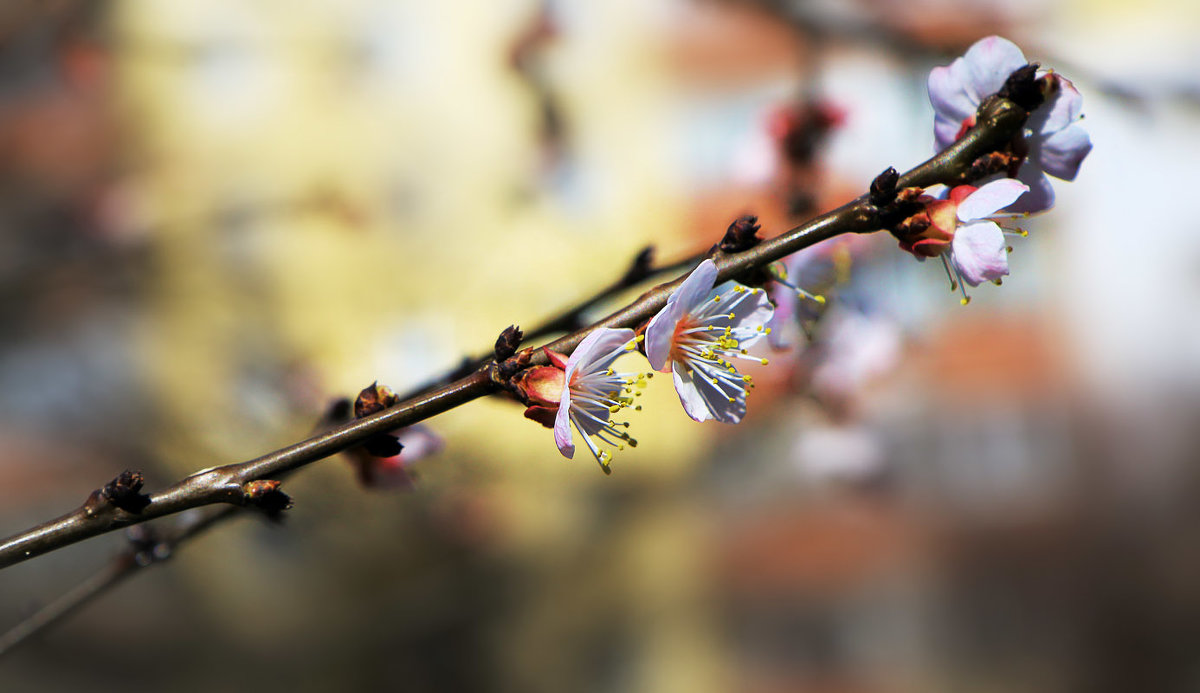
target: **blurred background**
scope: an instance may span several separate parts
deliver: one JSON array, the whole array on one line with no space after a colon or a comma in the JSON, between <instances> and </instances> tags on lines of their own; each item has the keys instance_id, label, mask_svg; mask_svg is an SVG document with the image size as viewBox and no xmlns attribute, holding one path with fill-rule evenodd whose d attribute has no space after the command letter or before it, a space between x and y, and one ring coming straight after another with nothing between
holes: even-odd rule
<instances>
[{"instance_id":1,"label":"blurred background","mask_svg":"<svg viewBox=\"0 0 1200 693\"><path fill-rule=\"evenodd\" d=\"M904 171L932 154L932 116L924 79L980 37L998 32L1076 82L1095 147L1074 184L1057 182L1058 207L1024 226L1002 288L985 284L963 308L934 263L918 264L885 234L819 245L796 276L831 299L822 312L807 303L761 370L742 425L694 424L683 415L668 379L656 379L630 429L642 441L603 476L585 453L568 462L511 401L477 401L431 421L446 448L416 465L412 490L363 488L345 459L328 459L286 481L296 506L280 524L249 515L217 528L0 661L3 690L267 690L823 692L1200 690L1200 223L1192 207L1200 140L1200 6L1183 0L1103 1L510 0L506 2L365 0L7 1L0 13L0 533L8 535L68 510L124 468L142 469L155 489L203 467L248 459L307 436L329 402L377 381L403 392L487 348L507 324L531 325L616 279L646 244L665 262L708 248L739 213L756 213L769 236L858 195L889 164ZM127 542L114 533L0 572L0 631L103 567Z\"/></svg>"}]
</instances>

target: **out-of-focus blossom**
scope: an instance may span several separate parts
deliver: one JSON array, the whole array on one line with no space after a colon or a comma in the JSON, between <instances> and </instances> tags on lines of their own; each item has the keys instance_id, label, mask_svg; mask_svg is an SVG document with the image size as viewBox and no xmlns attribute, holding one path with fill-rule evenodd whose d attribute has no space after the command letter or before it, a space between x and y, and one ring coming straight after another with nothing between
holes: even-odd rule
<instances>
[{"instance_id":1,"label":"out-of-focus blossom","mask_svg":"<svg viewBox=\"0 0 1200 693\"><path fill-rule=\"evenodd\" d=\"M444 446L444 440L425 425L418 424L392 432L402 447L400 453L382 458L372 454L362 447L351 450L351 460L356 470L360 483L369 488L390 489L409 489L413 487L416 476L412 469L413 465L420 460L438 453Z\"/></svg>"},{"instance_id":2,"label":"out-of-focus blossom","mask_svg":"<svg viewBox=\"0 0 1200 693\"><path fill-rule=\"evenodd\" d=\"M646 330L646 353L652 367L660 371L672 370L676 390L687 414L696 421L716 420L727 423L738 423L746 412L746 389L752 386L751 378L738 372L730 359L741 358L766 363L766 359L749 357L746 348L767 334L766 324L774 311L763 290L749 288L731 280L713 289L718 270L712 260L704 260L685 280L670 297L666 305L650 321Z\"/></svg>"},{"instance_id":3,"label":"out-of-focus blossom","mask_svg":"<svg viewBox=\"0 0 1200 693\"><path fill-rule=\"evenodd\" d=\"M958 186L952 189L946 199L922 198L925 203L925 211L918 215L922 230L899 242L901 247L921 259L940 256L954 289L961 289L963 305L970 301L962 284L977 286L984 281L998 281L1008 273L1007 247L1004 230L995 221L1009 215L999 215L998 210L1009 206L1029 190L1025 184L1013 179L1000 179L978 188L971 186Z\"/></svg>"},{"instance_id":4,"label":"out-of-focus blossom","mask_svg":"<svg viewBox=\"0 0 1200 693\"><path fill-rule=\"evenodd\" d=\"M770 287L770 298L775 308L768 324L768 341L773 348L784 349L796 342L796 323L806 311L805 302L818 307L826 303L825 297L803 288L807 277L817 266L828 264L828 255L813 247L796 252L771 266L772 280Z\"/></svg>"},{"instance_id":5,"label":"out-of-focus blossom","mask_svg":"<svg viewBox=\"0 0 1200 693\"><path fill-rule=\"evenodd\" d=\"M858 424L839 425L827 423L823 425L807 426L798 431L792 449L792 458L797 470L804 476L819 482L844 482L855 483L867 481L884 471L886 452L879 436L865 426Z\"/></svg>"},{"instance_id":6,"label":"out-of-focus blossom","mask_svg":"<svg viewBox=\"0 0 1200 693\"><path fill-rule=\"evenodd\" d=\"M822 359L814 368L812 382L814 390L822 395L843 398L851 395L871 380L891 370L899 360L902 346L902 337L898 326L886 318L839 306L834 307L822 320L823 342L824 346Z\"/></svg>"},{"instance_id":7,"label":"out-of-focus blossom","mask_svg":"<svg viewBox=\"0 0 1200 693\"><path fill-rule=\"evenodd\" d=\"M572 458L575 451L571 426L577 430L605 473L611 473L612 452L599 448L593 437L612 447L624 449L625 445L636 446L638 442L624 430L630 424L613 421L611 415L633 404L636 390L644 386L648 374L615 373L611 367L617 359L636 348L637 341L631 329L598 328L583 340L568 359L554 352L546 351L553 365L529 369L518 381L518 388L532 404L526 411L526 416L553 428L555 441L563 457Z\"/></svg>"},{"instance_id":8,"label":"out-of-focus blossom","mask_svg":"<svg viewBox=\"0 0 1200 693\"><path fill-rule=\"evenodd\" d=\"M1038 83L1044 95L1044 103L1031 114L1026 124L1023 141L1025 147L1024 160L1016 171L1016 177L1029 186L1030 192L1007 210L1014 212L1034 212L1050 208L1054 202L1054 192L1046 174L1068 181L1076 177L1080 165L1093 146L1081 123L1082 97L1071 82L1057 73L1039 72ZM928 80L929 96L935 111L935 138L938 151L950 145L975 124L977 110L986 97L998 92L1012 73L1028 63L1016 44L997 36L990 36L977 42L949 66L933 68Z\"/></svg>"}]
</instances>

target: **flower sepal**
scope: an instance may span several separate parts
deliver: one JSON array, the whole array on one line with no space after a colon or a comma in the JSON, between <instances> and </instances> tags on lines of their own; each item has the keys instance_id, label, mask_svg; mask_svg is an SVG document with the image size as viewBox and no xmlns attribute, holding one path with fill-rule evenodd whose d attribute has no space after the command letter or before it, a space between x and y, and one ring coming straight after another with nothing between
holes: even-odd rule
<instances>
[{"instance_id":1,"label":"flower sepal","mask_svg":"<svg viewBox=\"0 0 1200 693\"><path fill-rule=\"evenodd\" d=\"M902 249L920 258L930 258L937 257L950 250L959 222L957 215L958 207L962 200L976 190L974 186L962 185L952 189L947 199L940 199L925 194L916 201L923 205L924 209L902 221L897 227L894 232Z\"/></svg>"},{"instance_id":2,"label":"flower sepal","mask_svg":"<svg viewBox=\"0 0 1200 693\"><path fill-rule=\"evenodd\" d=\"M565 379L565 369L555 366L536 366L520 372L513 379L513 383L518 393L526 404L538 405L551 407L556 409L560 401Z\"/></svg>"},{"instance_id":3,"label":"flower sepal","mask_svg":"<svg viewBox=\"0 0 1200 693\"><path fill-rule=\"evenodd\" d=\"M903 249L922 259L929 257L941 257L953 290L961 290L963 306L971 301L963 285L977 286L984 281L998 282L1009 273L1005 233L1025 234L1024 230L1006 231L997 221L1010 221L1015 215L999 212L1029 192L1029 187L1018 180L1003 178L978 187L963 185L951 189L946 199L928 199L925 211L907 220L909 228L893 229Z\"/></svg>"}]
</instances>

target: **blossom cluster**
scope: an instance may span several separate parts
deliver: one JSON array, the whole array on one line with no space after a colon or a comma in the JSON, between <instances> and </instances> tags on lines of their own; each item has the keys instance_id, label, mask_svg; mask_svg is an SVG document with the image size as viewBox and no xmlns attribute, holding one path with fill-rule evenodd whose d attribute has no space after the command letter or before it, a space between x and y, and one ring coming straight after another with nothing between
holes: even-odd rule
<instances>
[{"instance_id":1,"label":"blossom cluster","mask_svg":"<svg viewBox=\"0 0 1200 693\"><path fill-rule=\"evenodd\" d=\"M1054 72L1037 70L1037 84L1044 101L1029 116L1019 142L1021 149L1014 177L1028 186L1029 193L1007 207L1007 211L1030 213L1043 211L1053 206L1055 198L1054 191L1046 174L1067 181L1074 180L1082 162L1092 148L1091 140L1082 125L1082 97L1071 81ZM977 42L949 66L933 68L928 80L929 97L935 112L934 130L937 150L945 149L975 125L977 111L987 97L998 92L1015 72L1028 64L1020 48L1002 37L990 36Z\"/></svg>"},{"instance_id":2,"label":"blossom cluster","mask_svg":"<svg viewBox=\"0 0 1200 693\"><path fill-rule=\"evenodd\" d=\"M618 373L612 367L622 355L643 352L653 371L670 372L684 411L694 420L739 423L746 414L746 396L754 381L737 369L737 361L768 361L750 354L749 347L778 328L787 327L826 302L825 297L806 290L799 279L819 256L803 250L771 268L771 293L733 281L715 285L719 270L710 258L700 263L669 297L664 307L640 330L597 328L589 334L569 357L546 351L550 365L530 368L517 375L514 385L528 406L526 416L553 428L556 445L564 457L574 457L574 431L578 433L607 474L613 454L600 446L623 448L637 443L613 416L634 404L652 374ZM962 304L970 302L965 288L989 281L999 284L1009 272L1007 234L1026 234L1022 229L1005 229L1005 223L1051 207L1055 197L1046 175L1072 181L1092 145L1081 123L1081 99L1072 82L1057 74L1028 64L1018 47L995 35L979 41L949 66L934 68L928 80L930 98L935 111L934 134L939 150L947 147L975 127L978 110L992 95L1020 89L1022 107L1030 109L1024 129L992 159L1003 169L969 185L959 185L937 194L921 190L906 199L910 213L892 229L903 249L920 259L940 258L953 289L962 291ZM774 346L784 347L782 339L771 339Z\"/></svg>"},{"instance_id":3,"label":"blossom cluster","mask_svg":"<svg viewBox=\"0 0 1200 693\"><path fill-rule=\"evenodd\" d=\"M527 369L517 376L516 387L528 404L525 416L553 428L556 445L565 458L573 457L575 450L572 429L576 430L606 474L611 472L612 453L598 444L619 449L637 444L627 431L629 423L614 420L611 416L628 407L640 408L634 402L654 373L617 373L612 367L622 355L643 351L653 370L672 373L675 388L685 412L696 421L740 422L746 412L746 396L754 381L739 371L734 361L745 360L766 364L768 359L749 355L749 347L769 333L768 325L774 310L764 290L729 281L715 286L718 270L715 263L708 258L699 264L669 297L664 307L650 320L640 336L630 329L599 328L591 332L568 358L547 350L550 365Z\"/></svg>"},{"instance_id":4,"label":"blossom cluster","mask_svg":"<svg viewBox=\"0 0 1200 693\"><path fill-rule=\"evenodd\" d=\"M719 270L711 259L704 260L686 277L642 330L598 328L590 333L569 357L546 350L550 364L519 372L513 383L527 405L526 416L553 429L556 446L565 457L574 457L576 431L606 473L611 472L611 447L635 446L636 441L612 415L632 406L653 373L617 373L612 366L626 353L643 353L654 371L670 372L684 411L694 420L739 423L746 414L746 396L754 381L735 364L744 360L767 363L767 359L751 355L748 349L775 329L802 318L806 305L821 307L826 299L801 287L800 277L818 256L802 251L775 266L770 274L771 293L733 281L715 285ZM999 284L1008 271L1006 234L1026 232L1004 228L1005 223L1051 207L1055 198L1046 175L1072 181L1092 145L1080 122L1081 98L1070 80L1028 64L1020 50L1009 41L995 36L980 40L950 66L935 68L929 78L929 95L935 111L935 136L939 150L950 145L976 125L977 112L991 95L1021 88L1023 106L1030 109L1024 130L995 157L1005 169L971 185L959 185L937 194L919 190L907 199L911 213L893 228L902 249L921 259L940 258L954 290L962 291L962 304L970 302L965 288L989 281Z\"/></svg>"},{"instance_id":5,"label":"blossom cluster","mask_svg":"<svg viewBox=\"0 0 1200 693\"><path fill-rule=\"evenodd\" d=\"M1004 229L1004 223L1052 208L1056 196L1047 175L1069 181L1074 179L1093 145L1081 123L1082 97L1071 82L1057 73L1036 69L1033 85L1041 102L1030 112L1023 130L1013 142L1008 170L980 181L981 185L959 185L939 195L923 195L918 201L923 208L904 222L903 232L898 234L901 248L922 259L940 257L953 290L961 291L963 305L971 301L964 286L977 286L987 280L998 284L1009 273L1006 234L1027 235L1023 229ZM948 66L933 68L928 81L929 97L935 112L934 134L938 150L948 147L975 126L978 110L988 97L1002 90L1023 68L1034 70L1016 44L992 35L977 42Z\"/></svg>"}]
</instances>

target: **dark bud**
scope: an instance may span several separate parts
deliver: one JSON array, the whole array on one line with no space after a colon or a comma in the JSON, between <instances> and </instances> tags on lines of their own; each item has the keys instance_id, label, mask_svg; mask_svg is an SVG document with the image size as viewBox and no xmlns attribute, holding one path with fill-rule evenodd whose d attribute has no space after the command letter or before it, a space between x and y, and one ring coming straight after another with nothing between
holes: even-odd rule
<instances>
[{"instance_id":1,"label":"dark bud","mask_svg":"<svg viewBox=\"0 0 1200 693\"><path fill-rule=\"evenodd\" d=\"M1008 78L997 94L1001 98L1008 99L1027 111L1031 112L1041 105L1045 98L1036 78L1036 72L1039 67L1037 63L1030 63L1014 71Z\"/></svg>"},{"instance_id":2,"label":"dark bud","mask_svg":"<svg viewBox=\"0 0 1200 693\"><path fill-rule=\"evenodd\" d=\"M647 278L653 272L654 256L654 246L647 246L640 251L621 280L622 284L627 286L635 284Z\"/></svg>"},{"instance_id":3,"label":"dark bud","mask_svg":"<svg viewBox=\"0 0 1200 693\"><path fill-rule=\"evenodd\" d=\"M392 390L386 386L381 386L376 382L361 391L354 404L354 412L355 418L363 418L385 409L397 403L398 398Z\"/></svg>"},{"instance_id":4,"label":"dark bud","mask_svg":"<svg viewBox=\"0 0 1200 693\"><path fill-rule=\"evenodd\" d=\"M872 181L869 190L869 200L872 205L881 208L887 206L895 200L899 178L897 170L893 167L888 167Z\"/></svg>"},{"instance_id":5,"label":"dark bud","mask_svg":"<svg viewBox=\"0 0 1200 693\"><path fill-rule=\"evenodd\" d=\"M501 332L496 341L494 349L495 353L495 357L497 361L503 361L513 356L523 340L523 333L516 325L511 325Z\"/></svg>"},{"instance_id":6,"label":"dark bud","mask_svg":"<svg viewBox=\"0 0 1200 693\"><path fill-rule=\"evenodd\" d=\"M757 237L757 233L761 227L757 222L757 215L746 214L739 217L730 224L719 246L721 251L728 253L734 253L744 251L757 245L761 240Z\"/></svg>"},{"instance_id":7,"label":"dark bud","mask_svg":"<svg viewBox=\"0 0 1200 693\"><path fill-rule=\"evenodd\" d=\"M376 457L387 458L399 455L403 448L397 436L390 434L378 434L367 439L363 444L363 448L370 454Z\"/></svg>"},{"instance_id":8,"label":"dark bud","mask_svg":"<svg viewBox=\"0 0 1200 693\"><path fill-rule=\"evenodd\" d=\"M291 498L285 493L279 490L281 482L272 480L259 480L245 483L243 487L244 496L247 503L260 509L271 515L277 515L283 511L291 508L293 504Z\"/></svg>"},{"instance_id":9,"label":"dark bud","mask_svg":"<svg viewBox=\"0 0 1200 693\"><path fill-rule=\"evenodd\" d=\"M390 388L373 383L372 385L362 390L355 401L354 408L355 418L363 418L383 410L395 404L399 399ZM384 433L372 436L362 443L362 448L372 456L385 458L394 456L399 454L403 447L396 436Z\"/></svg>"},{"instance_id":10,"label":"dark bud","mask_svg":"<svg viewBox=\"0 0 1200 693\"><path fill-rule=\"evenodd\" d=\"M144 483L144 476L138 471L125 470L101 489L101 495L109 502L122 510L132 513L140 513L150 502L150 496L139 493Z\"/></svg>"}]
</instances>

